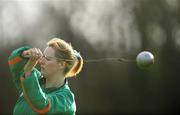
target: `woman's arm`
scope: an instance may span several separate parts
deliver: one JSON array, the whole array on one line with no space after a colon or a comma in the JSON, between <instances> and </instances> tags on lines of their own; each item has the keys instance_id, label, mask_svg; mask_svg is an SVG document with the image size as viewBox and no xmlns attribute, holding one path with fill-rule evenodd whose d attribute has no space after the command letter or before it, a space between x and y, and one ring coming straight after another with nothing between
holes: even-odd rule
<instances>
[{"instance_id":1,"label":"woman's arm","mask_svg":"<svg viewBox=\"0 0 180 115\"><path fill-rule=\"evenodd\" d=\"M17 49L16 49L12 52L8 58L8 62L11 74L13 81L15 84L15 85L19 92L23 92L22 91L20 83L20 76L23 76L24 72L24 67L28 60L28 58L25 58L21 55L23 51L30 49L30 47L28 46L23 46L25 47L21 47Z\"/></svg>"},{"instance_id":2,"label":"woman's arm","mask_svg":"<svg viewBox=\"0 0 180 115\"><path fill-rule=\"evenodd\" d=\"M30 106L32 110L40 114L44 114L48 112L50 108L50 100L49 102L48 98L42 90L39 84L38 77L38 73L37 75L36 69L33 69L31 73L25 77L20 77L21 84L23 91L23 95L26 100L27 101L29 106Z\"/></svg>"}]
</instances>

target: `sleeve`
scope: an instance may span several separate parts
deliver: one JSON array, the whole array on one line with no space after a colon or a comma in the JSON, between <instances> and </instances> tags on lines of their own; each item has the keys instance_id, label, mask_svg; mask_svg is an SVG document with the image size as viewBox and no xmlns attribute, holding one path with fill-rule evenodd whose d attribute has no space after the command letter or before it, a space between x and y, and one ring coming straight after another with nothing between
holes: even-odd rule
<instances>
[{"instance_id":1,"label":"sleeve","mask_svg":"<svg viewBox=\"0 0 180 115\"><path fill-rule=\"evenodd\" d=\"M71 107L68 105L72 105L71 101L72 103L73 98L69 99L71 98L67 96L62 93L63 94L58 94L54 93L50 94L47 95L47 94L43 92L39 84L38 80L37 76L38 77L37 71L34 68L30 75L25 78L23 77L20 78L23 91L23 94L25 98L32 110L39 114L44 114L48 113L50 114L60 112L65 112L70 109L67 107Z\"/></svg>"},{"instance_id":2,"label":"sleeve","mask_svg":"<svg viewBox=\"0 0 180 115\"><path fill-rule=\"evenodd\" d=\"M27 63L28 59L29 58L23 58L21 55L23 51L30 49L30 47L28 46L23 46L25 47L21 47L17 49L16 49L12 52L8 58L8 62L12 78L15 85L19 92L23 91L22 90L22 89L20 85L20 78L19 80L20 76L24 75L23 74L23 69L25 64Z\"/></svg>"}]
</instances>

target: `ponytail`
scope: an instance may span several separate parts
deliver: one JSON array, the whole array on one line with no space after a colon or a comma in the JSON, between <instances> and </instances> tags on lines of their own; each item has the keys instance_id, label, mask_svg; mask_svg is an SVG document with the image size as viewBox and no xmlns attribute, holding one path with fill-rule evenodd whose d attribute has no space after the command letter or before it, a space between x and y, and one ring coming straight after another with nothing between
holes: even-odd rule
<instances>
[{"instance_id":1,"label":"ponytail","mask_svg":"<svg viewBox=\"0 0 180 115\"><path fill-rule=\"evenodd\" d=\"M80 54L80 53L75 50L74 49L74 54L76 58L75 62L71 69L70 68L69 72L67 72L65 76L67 77L71 77L75 76L82 70L83 64L83 59Z\"/></svg>"}]
</instances>

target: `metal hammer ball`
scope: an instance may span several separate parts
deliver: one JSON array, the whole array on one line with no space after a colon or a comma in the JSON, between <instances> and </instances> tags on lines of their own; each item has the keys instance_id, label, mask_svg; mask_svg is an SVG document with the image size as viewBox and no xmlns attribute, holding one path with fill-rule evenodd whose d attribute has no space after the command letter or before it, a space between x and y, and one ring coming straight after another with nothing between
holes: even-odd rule
<instances>
[{"instance_id":1,"label":"metal hammer ball","mask_svg":"<svg viewBox=\"0 0 180 115\"><path fill-rule=\"evenodd\" d=\"M151 66L153 63L154 65L154 57L152 53L148 51L143 51L141 52L137 55L136 60L138 67L143 68L147 68Z\"/></svg>"}]
</instances>

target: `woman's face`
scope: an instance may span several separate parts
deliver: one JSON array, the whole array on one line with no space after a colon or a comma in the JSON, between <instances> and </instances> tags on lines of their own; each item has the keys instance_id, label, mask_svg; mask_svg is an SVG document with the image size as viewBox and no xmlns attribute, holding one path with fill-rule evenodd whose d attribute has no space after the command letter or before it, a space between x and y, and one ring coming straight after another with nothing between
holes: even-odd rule
<instances>
[{"instance_id":1,"label":"woman's face","mask_svg":"<svg viewBox=\"0 0 180 115\"><path fill-rule=\"evenodd\" d=\"M55 50L51 47L47 47L44 51L43 53L43 57L40 61L41 72L44 77L46 78L57 74L58 73L62 73L64 69L63 65L59 62L56 60L55 54Z\"/></svg>"}]
</instances>

